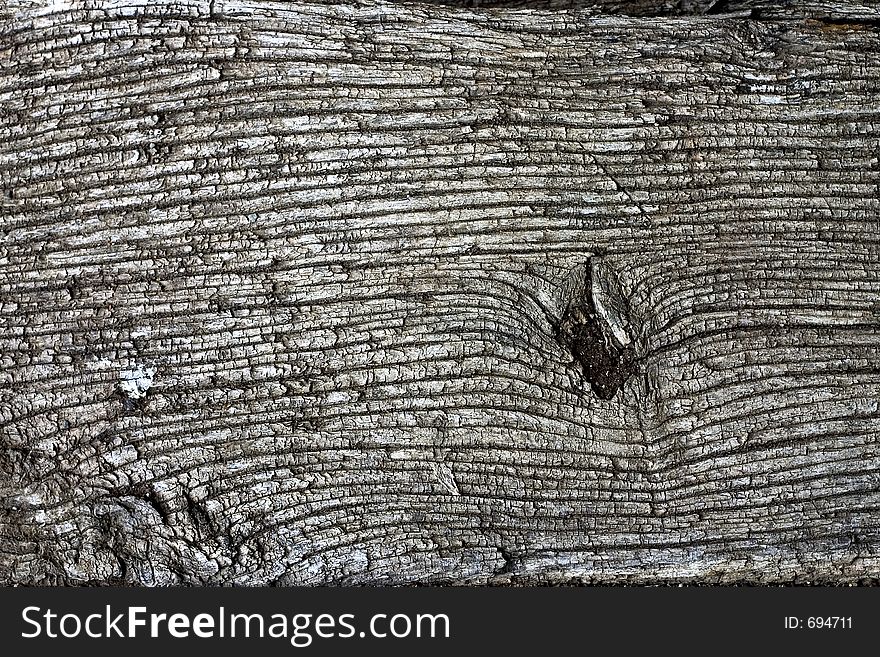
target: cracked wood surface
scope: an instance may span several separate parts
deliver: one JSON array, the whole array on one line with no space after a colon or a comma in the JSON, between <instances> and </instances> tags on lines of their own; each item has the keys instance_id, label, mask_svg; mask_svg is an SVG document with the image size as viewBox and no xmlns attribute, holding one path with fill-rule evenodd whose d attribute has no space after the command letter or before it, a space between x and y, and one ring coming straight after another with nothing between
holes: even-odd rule
<instances>
[{"instance_id":1,"label":"cracked wood surface","mask_svg":"<svg viewBox=\"0 0 880 657\"><path fill-rule=\"evenodd\" d=\"M600 16L588 9L471 9L433 5L238 2L62 2L11 3L0 30L0 575L2 583L279 584L451 582L874 580L880 572L880 339L880 248L880 37L866 5L833 4L863 22Z\"/></svg>"},{"instance_id":2,"label":"cracked wood surface","mask_svg":"<svg viewBox=\"0 0 880 657\"><path fill-rule=\"evenodd\" d=\"M497 8L513 9L539 8L560 10L577 9L593 9L602 13L649 17L654 16L707 16L745 17L778 20L810 18L820 20L825 19L860 22L869 22L880 19L880 2L876 0L866 0L862 2L831 0L428 0L429 4L488 9Z\"/></svg>"}]
</instances>

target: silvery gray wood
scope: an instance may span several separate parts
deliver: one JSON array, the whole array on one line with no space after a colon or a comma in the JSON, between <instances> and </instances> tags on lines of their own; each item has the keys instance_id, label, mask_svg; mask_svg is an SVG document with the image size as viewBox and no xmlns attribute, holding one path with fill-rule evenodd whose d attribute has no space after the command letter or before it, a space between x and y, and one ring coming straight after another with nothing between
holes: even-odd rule
<instances>
[{"instance_id":1,"label":"silvery gray wood","mask_svg":"<svg viewBox=\"0 0 880 657\"><path fill-rule=\"evenodd\" d=\"M560 10L577 9L594 9L603 13L639 16L706 16L745 17L777 20L804 19L861 22L876 21L880 16L880 2L876 0L865 0L861 2L830 0L427 0L428 4L487 9L499 8L510 9L518 8L529 9L539 8Z\"/></svg>"},{"instance_id":2,"label":"silvery gray wood","mask_svg":"<svg viewBox=\"0 0 880 657\"><path fill-rule=\"evenodd\" d=\"M0 32L0 579L5 584L267 584L594 581L858 581L880 573L880 408L880 248L880 45L873 4L823 3L846 20L817 20L794 11L785 21L699 16L646 19L596 14L597 9L484 9L391 3L69 1L8 3Z\"/></svg>"}]
</instances>

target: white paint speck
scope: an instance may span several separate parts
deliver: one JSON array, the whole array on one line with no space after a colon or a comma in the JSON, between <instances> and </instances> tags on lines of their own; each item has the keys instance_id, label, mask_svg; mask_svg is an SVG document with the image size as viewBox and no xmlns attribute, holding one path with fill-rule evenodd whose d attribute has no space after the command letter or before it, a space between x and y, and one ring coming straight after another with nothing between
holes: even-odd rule
<instances>
[{"instance_id":1,"label":"white paint speck","mask_svg":"<svg viewBox=\"0 0 880 657\"><path fill-rule=\"evenodd\" d=\"M345 402L349 400L349 395L345 392L337 391L333 391L326 395L325 399L326 403L331 404L335 404Z\"/></svg>"},{"instance_id":2,"label":"white paint speck","mask_svg":"<svg viewBox=\"0 0 880 657\"><path fill-rule=\"evenodd\" d=\"M115 467L119 467L136 461L138 457L136 449L130 445L125 445L107 452L102 456L105 462Z\"/></svg>"},{"instance_id":3,"label":"white paint speck","mask_svg":"<svg viewBox=\"0 0 880 657\"><path fill-rule=\"evenodd\" d=\"M49 0L48 4L48 8L53 12L63 12L69 10L73 8L73 3L69 0Z\"/></svg>"},{"instance_id":4,"label":"white paint speck","mask_svg":"<svg viewBox=\"0 0 880 657\"><path fill-rule=\"evenodd\" d=\"M24 9L29 9L36 16L43 16L55 13L59 13L76 9L76 0L31 0L19 3Z\"/></svg>"},{"instance_id":5,"label":"white paint speck","mask_svg":"<svg viewBox=\"0 0 880 657\"><path fill-rule=\"evenodd\" d=\"M129 399L141 399L152 385L156 370L155 366L143 365L137 365L133 369L125 370L120 373L120 389Z\"/></svg>"}]
</instances>

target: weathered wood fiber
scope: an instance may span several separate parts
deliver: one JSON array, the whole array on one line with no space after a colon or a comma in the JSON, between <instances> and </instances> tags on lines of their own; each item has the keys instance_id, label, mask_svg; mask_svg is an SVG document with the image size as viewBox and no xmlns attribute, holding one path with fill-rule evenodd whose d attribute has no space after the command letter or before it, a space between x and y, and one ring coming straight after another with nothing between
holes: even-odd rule
<instances>
[{"instance_id":1,"label":"weathered wood fiber","mask_svg":"<svg viewBox=\"0 0 880 657\"><path fill-rule=\"evenodd\" d=\"M574 9L591 9L602 13L638 16L677 16L706 15L784 20L810 18L820 20L828 19L835 20L872 21L880 19L880 2L873 0L858 2L831 0L424 0L430 4L488 9L495 8L536 8L561 10Z\"/></svg>"},{"instance_id":2,"label":"weathered wood fiber","mask_svg":"<svg viewBox=\"0 0 880 657\"><path fill-rule=\"evenodd\" d=\"M866 22L880 20L880 0L866 0L859 2L848 0L414 0L392 0L404 4L422 4L481 9L524 9L593 11L604 14L652 17L657 16L699 16L704 15L784 20L808 18L822 20ZM0 15L4 14L4 8L15 11L54 6L61 10L73 7L100 7L104 4L102 0L0 0ZM357 4L363 0L301 0L299 4Z\"/></svg>"},{"instance_id":3,"label":"weathered wood fiber","mask_svg":"<svg viewBox=\"0 0 880 657\"><path fill-rule=\"evenodd\" d=\"M529 581L853 581L880 576L880 247L880 32L869 24L681 18L594 17L593 10L473 10L427 5L223 1L159 4L144 0L17 6L0 25L0 580L4 583L280 584Z\"/></svg>"}]
</instances>

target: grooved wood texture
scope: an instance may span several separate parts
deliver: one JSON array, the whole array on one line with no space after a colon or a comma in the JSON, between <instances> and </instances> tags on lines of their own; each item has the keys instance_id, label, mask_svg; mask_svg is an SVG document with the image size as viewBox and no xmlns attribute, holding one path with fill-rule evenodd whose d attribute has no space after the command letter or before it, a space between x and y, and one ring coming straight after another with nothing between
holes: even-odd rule
<instances>
[{"instance_id":1,"label":"grooved wood texture","mask_svg":"<svg viewBox=\"0 0 880 657\"><path fill-rule=\"evenodd\" d=\"M878 577L880 536L880 272L880 33L869 22L597 16L593 9L467 9L433 5L218 1L15 4L0 26L0 577L3 583L276 584L557 581L851 581Z\"/></svg>"},{"instance_id":2,"label":"grooved wood texture","mask_svg":"<svg viewBox=\"0 0 880 657\"><path fill-rule=\"evenodd\" d=\"M818 20L826 19L859 22L870 22L880 19L880 2L876 0L865 0L861 2L832 0L423 0L427 4L486 9L553 9L558 10L587 9L603 13L650 17L655 16L710 16L745 17L778 20L784 20L808 18Z\"/></svg>"}]
</instances>

